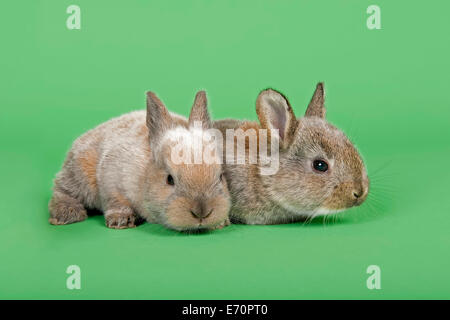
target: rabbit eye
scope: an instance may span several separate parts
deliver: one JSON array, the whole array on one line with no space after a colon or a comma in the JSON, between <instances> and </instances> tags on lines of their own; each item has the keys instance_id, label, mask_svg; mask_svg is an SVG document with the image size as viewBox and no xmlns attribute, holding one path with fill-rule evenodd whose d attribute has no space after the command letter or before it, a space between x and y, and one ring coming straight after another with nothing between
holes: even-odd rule
<instances>
[{"instance_id":1,"label":"rabbit eye","mask_svg":"<svg viewBox=\"0 0 450 320\"><path fill-rule=\"evenodd\" d=\"M168 174L167 179L166 181L168 185L172 185L172 187L175 183L174 184L174 180L172 176L173 175L169 175Z\"/></svg>"},{"instance_id":2,"label":"rabbit eye","mask_svg":"<svg viewBox=\"0 0 450 320\"><path fill-rule=\"evenodd\" d=\"M324 160L318 159L320 160L314 160L313 165L314 170L321 172L326 172L328 169L328 163Z\"/></svg>"}]
</instances>

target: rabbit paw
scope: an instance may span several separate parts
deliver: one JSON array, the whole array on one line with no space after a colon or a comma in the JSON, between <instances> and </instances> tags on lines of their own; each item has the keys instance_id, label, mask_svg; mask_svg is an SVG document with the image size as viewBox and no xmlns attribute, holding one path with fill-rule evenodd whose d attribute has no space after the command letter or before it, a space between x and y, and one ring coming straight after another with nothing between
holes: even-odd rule
<instances>
[{"instance_id":1,"label":"rabbit paw","mask_svg":"<svg viewBox=\"0 0 450 320\"><path fill-rule=\"evenodd\" d=\"M136 219L136 215L133 213L111 213L107 215L106 214L105 219L106 225L108 228L119 229L133 228L136 227L135 223Z\"/></svg>"},{"instance_id":2,"label":"rabbit paw","mask_svg":"<svg viewBox=\"0 0 450 320\"><path fill-rule=\"evenodd\" d=\"M230 225L231 224L229 219L227 217L227 219L218 225L211 229L215 230L222 229L225 227Z\"/></svg>"},{"instance_id":3,"label":"rabbit paw","mask_svg":"<svg viewBox=\"0 0 450 320\"><path fill-rule=\"evenodd\" d=\"M49 218L49 223L53 225L62 225L69 224L82 221L86 219L87 218L87 214L85 209L83 208L71 207L67 207L60 211L55 215L54 216Z\"/></svg>"},{"instance_id":4,"label":"rabbit paw","mask_svg":"<svg viewBox=\"0 0 450 320\"><path fill-rule=\"evenodd\" d=\"M53 196L49 204L50 215L49 222L54 225L62 225L69 224L82 221L87 218L87 213L85 209L81 203L77 200L66 194L56 191L55 191Z\"/></svg>"}]
</instances>

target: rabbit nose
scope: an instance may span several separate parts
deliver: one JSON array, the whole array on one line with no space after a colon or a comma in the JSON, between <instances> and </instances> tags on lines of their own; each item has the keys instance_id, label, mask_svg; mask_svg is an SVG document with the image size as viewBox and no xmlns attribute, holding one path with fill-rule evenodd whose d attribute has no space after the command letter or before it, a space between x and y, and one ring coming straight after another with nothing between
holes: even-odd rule
<instances>
[{"instance_id":1,"label":"rabbit nose","mask_svg":"<svg viewBox=\"0 0 450 320\"><path fill-rule=\"evenodd\" d=\"M206 217L210 216L213 211L212 207L211 209L207 208L203 201L198 201L190 210L191 214L196 218L201 219L208 218Z\"/></svg>"},{"instance_id":2,"label":"rabbit nose","mask_svg":"<svg viewBox=\"0 0 450 320\"><path fill-rule=\"evenodd\" d=\"M352 190L352 195L354 199L356 205L359 205L363 203L367 195L367 189L363 184L362 186L356 189Z\"/></svg>"},{"instance_id":3,"label":"rabbit nose","mask_svg":"<svg viewBox=\"0 0 450 320\"><path fill-rule=\"evenodd\" d=\"M362 191L353 191L353 196L356 198L360 198L362 195Z\"/></svg>"}]
</instances>

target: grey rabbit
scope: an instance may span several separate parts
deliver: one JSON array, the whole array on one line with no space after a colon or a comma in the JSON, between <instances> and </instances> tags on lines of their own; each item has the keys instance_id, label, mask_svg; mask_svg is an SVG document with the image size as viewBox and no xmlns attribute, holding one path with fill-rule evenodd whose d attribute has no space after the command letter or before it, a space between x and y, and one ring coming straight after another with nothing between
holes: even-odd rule
<instances>
[{"instance_id":1,"label":"grey rabbit","mask_svg":"<svg viewBox=\"0 0 450 320\"><path fill-rule=\"evenodd\" d=\"M255 130L264 129L279 129L279 135L275 137L279 140L279 169L274 175L261 175L261 163L232 164L225 162L224 169L232 201L230 216L232 221L249 224L274 224L290 222L338 212L364 203L369 191L369 180L365 166L357 150L344 133L325 120L325 95L323 83L318 83L303 118L296 118L293 109L284 95L272 89L261 91L256 102L256 111L260 122L244 121L229 119L216 121L213 125L225 135L227 129ZM258 146L261 140L258 135Z\"/></svg>"}]
</instances>

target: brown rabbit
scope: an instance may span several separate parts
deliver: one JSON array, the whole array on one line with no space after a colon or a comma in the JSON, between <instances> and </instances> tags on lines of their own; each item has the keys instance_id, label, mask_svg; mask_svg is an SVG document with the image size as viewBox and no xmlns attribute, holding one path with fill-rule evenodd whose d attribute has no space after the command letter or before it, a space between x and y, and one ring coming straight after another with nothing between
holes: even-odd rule
<instances>
[{"instance_id":1,"label":"brown rabbit","mask_svg":"<svg viewBox=\"0 0 450 320\"><path fill-rule=\"evenodd\" d=\"M87 218L86 208L94 208L103 211L107 227L119 229L134 227L136 218L141 217L152 223L160 223L171 229L180 230L214 229L228 224L229 196L220 161L200 164L186 163L174 163L171 155L175 140L181 138L187 149L191 149L190 138L196 130L202 132L211 126L205 92L201 91L196 96L189 119L170 113L154 93L147 93L147 111L135 111L111 120L89 131L76 140L68 154L62 169L55 179L53 196L49 204L50 217L49 222L55 225L67 224L82 221ZM196 122L202 123L202 128L193 128Z\"/></svg>"},{"instance_id":2,"label":"brown rabbit","mask_svg":"<svg viewBox=\"0 0 450 320\"><path fill-rule=\"evenodd\" d=\"M215 122L214 126L224 134L229 129L255 130L264 129L278 129L278 136L269 137L269 144L277 138L279 143L279 169L272 175L261 174L262 166L258 158L258 163L234 164L224 162L225 173L232 200L230 215L232 221L250 224L270 224L285 223L337 212L363 203L367 196L369 188L369 181L364 164L356 148L341 131L325 120L324 91L323 83L319 83L309 104L304 117L297 119L287 99L280 93L271 89L263 90L257 98L256 109L260 123L228 119ZM261 144L258 135L258 148Z\"/></svg>"}]
</instances>

